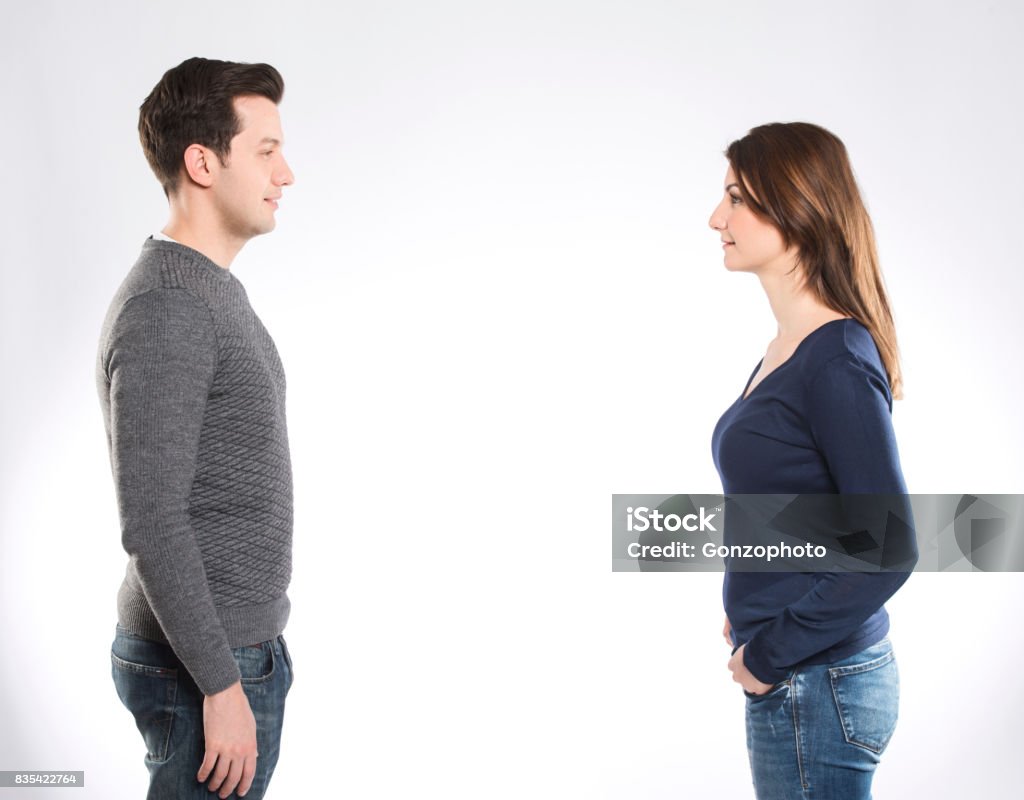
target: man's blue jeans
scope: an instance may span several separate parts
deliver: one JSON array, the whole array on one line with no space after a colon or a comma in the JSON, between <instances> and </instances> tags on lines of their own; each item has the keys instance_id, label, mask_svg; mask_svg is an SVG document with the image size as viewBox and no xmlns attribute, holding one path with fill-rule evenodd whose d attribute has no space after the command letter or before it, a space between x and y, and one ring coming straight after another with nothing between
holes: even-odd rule
<instances>
[{"instance_id":1,"label":"man's blue jeans","mask_svg":"<svg viewBox=\"0 0 1024 800\"><path fill-rule=\"evenodd\" d=\"M798 669L762 696L746 694L747 743L757 800L870 800L873 773L894 731L898 717L899 679L892 646L887 638L858 653L834 663Z\"/></svg>"},{"instance_id":2,"label":"man's blue jeans","mask_svg":"<svg viewBox=\"0 0 1024 800\"><path fill-rule=\"evenodd\" d=\"M203 721L203 695L169 645L138 637L118 625L111 652L113 678L119 697L134 717L147 749L145 763L150 773L148 800L208 800L217 796L196 778L205 753ZM291 660L283 636L273 640L232 650L241 671L241 683L256 720L258 753L255 778L244 800L258 800L263 797L278 760L285 699L293 679Z\"/></svg>"}]
</instances>

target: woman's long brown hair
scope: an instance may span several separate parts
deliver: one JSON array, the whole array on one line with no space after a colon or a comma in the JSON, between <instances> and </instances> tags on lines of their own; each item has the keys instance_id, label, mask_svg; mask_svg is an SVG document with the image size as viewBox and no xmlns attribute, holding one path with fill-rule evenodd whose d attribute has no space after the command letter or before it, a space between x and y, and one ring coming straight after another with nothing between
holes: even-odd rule
<instances>
[{"instance_id":1,"label":"woman's long brown hair","mask_svg":"<svg viewBox=\"0 0 1024 800\"><path fill-rule=\"evenodd\" d=\"M746 136L732 143L725 153L737 177L740 194L752 210L779 230L787 247L795 244L807 286L825 306L858 320L869 330L880 352L894 399L902 399L902 378L894 324L878 258L873 228L859 191L844 144L836 135L811 123L770 123L752 129Z\"/></svg>"}]
</instances>

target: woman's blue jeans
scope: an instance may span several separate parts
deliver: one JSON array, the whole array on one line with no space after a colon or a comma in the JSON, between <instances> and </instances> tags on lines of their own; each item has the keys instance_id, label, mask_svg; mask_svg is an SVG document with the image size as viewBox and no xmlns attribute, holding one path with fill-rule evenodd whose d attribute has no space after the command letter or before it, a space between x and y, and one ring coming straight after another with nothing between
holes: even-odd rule
<instances>
[{"instance_id":1,"label":"woman's blue jeans","mask_svg":"<svg viewBox=\"0 0 1024 800\"><path fill-rule=\"evenodd\" d=\"M150 773L148 800L207 800L218 797L196 778L204 757L203 695L169 645L138 637L118 625L111 652L113 679L120 699L133 715L147 749L145 763ZM234 649L233 653L240 669L242 686L256 720L258 753L255 778L244 800L258 800L263 797L278 760L285 699L293 679L290 657L283 636L262 643Z\"/></svg>"},{"instance_id":2,"label":"woman's blue jeans","mask_svg":"<svg viewBox=\"0 0 1024 800\"><path fill-rule=\"evenodd\" d=\"M763 695L746 694L747 743L757 800L870 800L873 773L894 731L898 717L899 683L897 667L891 643L887 638L858 653L834 663L800 668Z\"/></svg>"}]
</instances>

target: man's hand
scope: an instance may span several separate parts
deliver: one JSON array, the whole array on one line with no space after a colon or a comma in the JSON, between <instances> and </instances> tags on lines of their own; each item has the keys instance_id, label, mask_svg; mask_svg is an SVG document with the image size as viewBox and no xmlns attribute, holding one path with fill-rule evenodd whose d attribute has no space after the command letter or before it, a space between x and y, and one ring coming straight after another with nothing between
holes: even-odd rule
<instances>
[{"instance_id":1,"label":"man's hand","mask_svg":"<svg viewBox=\"0 0 1024 800\"><path fill-rule=\"evenodd\" d=\"M204 698L203 709L205 744L205 756L197 776L198 782L205 783L212 773L208 788L213 792L220 790L218 796L223 800L236 790L239 797L245 796L251 786L255 772L257 754L256 723L249 704L239 681L224 690Z\"/></svg>"},{"instance_id":2,"label":"man's hand","mask_svg":"<svg viewBox=\"0 0 1024 800\"><path fill-rule=\"evenodd\" d=\"M723 635L727 644L729 645L730 649L734 646L731 635L731 623L726 615L723 631Z\"/></svg>"},{"instance_id":3,"label":"man's hand","mask_svg":"<svg viewBox=\"0 0 1024 800\"><path fill-rule=\"evenodd\" d=\"M728 662L728 668L733 672L733 680L741 684L744 690L752 694L759 695L767 693L775 684L767 684L760 681L750 673L743 662L742 656L745 649L745 644L737 649Z\"/></svg>"}]
</instances>

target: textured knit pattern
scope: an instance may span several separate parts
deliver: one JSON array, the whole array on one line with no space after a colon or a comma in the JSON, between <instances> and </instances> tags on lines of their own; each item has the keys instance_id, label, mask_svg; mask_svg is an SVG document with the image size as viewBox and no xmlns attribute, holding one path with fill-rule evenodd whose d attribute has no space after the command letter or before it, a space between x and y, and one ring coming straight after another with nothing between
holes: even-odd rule
<instances>
[{"instance_id":1,"label":"textured knit pattern","mask_svg":"<svg viewBox=\"0 0 1024 800\"><path fill-rule=\"evenodd\" d=\"M290 607L286 592L291 576L292 484L285 416L285 376L275 345L250 305L243 287L233 275L198 252L177 243L149 240L111 304L101 335L97 369L97 383L107 431L128 567L118 598L118 620L129 632L170 643L205 695L220 691L239 679L231 648L276 638L284 628Z\"/></svg>"},{"instance_id":2,"label":"textured knit pattern","mask_svg":"<svg viewBox=\"0 0 1024 800\"><path fill-rule=\"evenodd\" d=\"M907 494L891 420L892 397L880 355L868 329L853 319L830 321L807 335L787 361L768 374L745 398L746 389L720 419L713 433L712 452L726 494L853 494L899 496ZM745 643L744 663L756 678L770 684L784 680L794 667L838 661L883 639L890 626L884 603L907 579L909 572L804 573L726 572L722 595L737 647ZM908 570L918 554L912 530L900 530L886 546L907 555ZM748 387L760 368L759 363L747 382Z\"/></svg>"}]
</instances>

